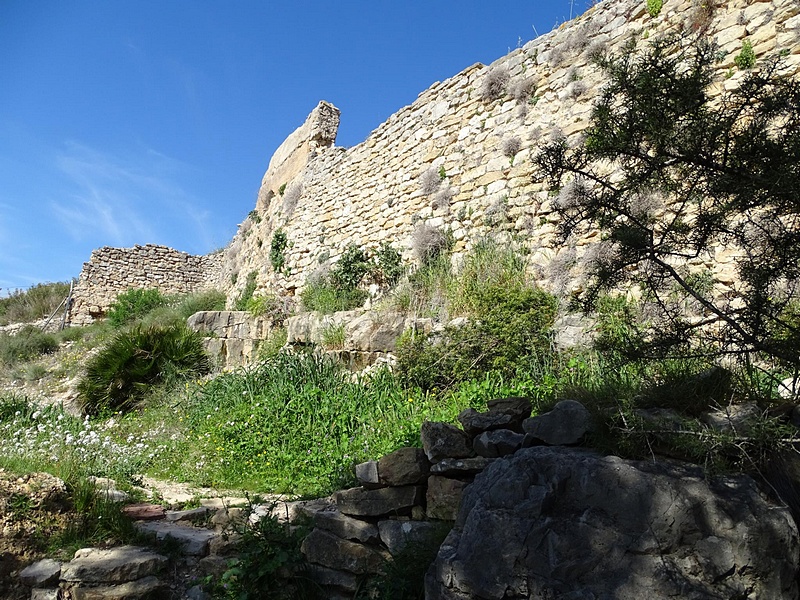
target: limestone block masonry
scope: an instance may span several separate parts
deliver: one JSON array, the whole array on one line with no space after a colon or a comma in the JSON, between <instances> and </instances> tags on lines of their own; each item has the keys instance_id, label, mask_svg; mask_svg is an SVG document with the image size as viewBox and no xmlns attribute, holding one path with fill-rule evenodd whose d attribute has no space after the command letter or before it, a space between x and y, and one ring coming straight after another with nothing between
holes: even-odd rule
<instances>
[{"instance_id":1,"label":"limestone block masonry","mask_svg":"<svg viewBox=\"0 0 800 600\"><path fill-rule=\"evenodd\" d=\"M619 55L632 38L642 47L660 37L673 34L686 38L698 33L716 41L720 59L715 94L735 88L746 74L733 62L747 39L760 62L784 52L784 72L796 76L800 71L800 4L795 0L727 0L713 4L696 0L665 0L658 16L649 15L645 0L603 0L577 18L533 40L487 66L476 64L422 92L416 101L393 114L358 145L347 149L333 146L340 113L333 105L322 101L303 124L276 151L263 178L255 209L241 224L231 243L217 256L176 258L165 249L98 249L84 268L72 323L81 324L102 313L116 294L128 287L169 286L176 291L206 286L226 292L230 307L246 285L249 273L255 273L256 294L296 295L316 269L336 261L350 243L373 248L390 241L410 262L412 233L422 223L450 230L455 241L454 261L486 236L527 249L530 269L540 285L557 294L580 294L585 264L600 238L596 231L562 245L556 236L559 219L544 184L535 178L531 159L541 142L557 131L577 145L590 120L592 107L605 80L589 56L602 49ZM720 283L734 281L736 249L714 246L688 266L712 270ZM271 242L277 230L286 234L285 263L277 273L270 259ZM497 94L487 84L491 81L505 83Z\"/></svg>"},{"instance_id":2,"label":"limestone block masonry","mask_svg":"<svg viewBox=\"0 0 800 600\"><path fill-rule=\"evenodd\" d=\"M420 222L451 230L455 241L454 260L485 236L519 244L530 251L530 267L538 282L554 293L573 294L581 292L583 265L599 236L596 232L561 246L556 237L558 218L544 184L535 180L531 157L552 132L562 132L572 144L578 143L605 79L589 57L596 50L607 50L618 55L633 37L641 48L661 35L678 34L687 37L698 30L718 44L720 55L718 93L737 85L745 75L733 63L745 40L751 42L759 62L784 50L787 72L797 74L800 66L800 4L795 0L732 0L717 3L711 15L700 0L665 0L660 15L650 17L645 0L605 0L575 19L486 66L478 63L422 92L414 103L399 110L370 134L364 142L348 149L316 145L315 155L303 154L300 161L307 163L295 176L265 177L255 214L245 221L225 252L218 287L235 299L251 272L256 272L257 294L271 291L289 295L297 293L320 264L336 261L349 243L372 247L389 241L411 261L411 236ZM735 251L713 246L696 266L715 269L718 276L734 272ZM289 240L283 272L275 273L269 259L270 241L279 228ZM487 79L507 80L504 92L496 96L486 95ZM274 186L285 184L284 196L274 195ZM324 118L316 110L305 126ZM269 168L284 151L282 146Z\"/></svg>"},{"instance_id":3,"label":"limestone block masonry","mask_svg":"<svg viewBox=\"0 0 800 600\"><path fill-rule=\"evenodd\" d=\"M116 248L106 247L93 251L89 262L85 263L73 294L73 300L68 318L69 323L74 326L85 325L104 315L118 294L132 288L154 288L166 294L181 294L201 291L209 287L209 275L214 273L220 255L194 256L163 246L153 245L137 246L130 248Z\"/></svg>"}]
</instances>

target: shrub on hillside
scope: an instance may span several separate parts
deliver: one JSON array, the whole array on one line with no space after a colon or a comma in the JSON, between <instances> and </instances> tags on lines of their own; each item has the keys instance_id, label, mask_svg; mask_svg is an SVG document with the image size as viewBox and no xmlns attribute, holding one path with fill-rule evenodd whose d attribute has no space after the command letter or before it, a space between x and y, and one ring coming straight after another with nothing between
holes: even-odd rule
<instances>
[{"instance_id":1,"label":"shrub on hillside","mask_svg":"<svg viewBox=\"0 0 800 600\"><path fill-rule=\"evenodd\" d=\"M398 371L405 384L428 390L448 388L459 382L477 378L491 372L512 376L524 359L533 354L549 352L550 348L551 329L557 312L557 303L554 297L539 289L521 286L513 287L489 286L477 294L475 314L467 323L459 326L447 326L442 334L433 335L413 334L405 335L398 347Z\"/></svg>"},{"instance_id":2,"label":"shrub on hillside","mask_svg":"<svg viewBox=\"0 0 800 600\"><path fill-rule=\"evenodd\" d=\"M108 320L114 328L118 328L130 322L143 317L154 309L168 304L168 300L158 289L137 289L131 288L119 295L111 305L107 314Z\"/></svg>"},{"instance_id":3,"label":"shrub on hillside","mask_svg":"<svg viewBox=\"0 0 800 600\"><path fill-rule=\"evenodd\" d=\"M0 325L5 325L11 323L24 323L46 318L56 310L60 303L65 300L69 292L70 284L66 282L59 282L55 283L46 283L38 284L26 290L17 290L4 297L0 298Z\"/></svg>"},{"instance_id":4,"label":"shrub on hillside","mask_svg":"<svg viewBox=\"0 0 800 600\"><path fill-rule=\"evenodd\" d=\"M412 235L412 248L415 255L423 266L432 264L441 255L448 251L452 245L451 240L445 232L438 228L422 222L415 230Z\"/></svg>"},{"instance_id":5,"label":"shrub on hillside","mask_svg":"<svg viewBox=\"0 0 800 600\"><path fill-rule=\"evenodd\" d=\"M0 364L10 366L33 359L39 356L54 352L58 347L58 339L54 335L42 332L38 328L31 326L26 326L21 331L14 335L0 334Z\"/></svg>"},{"instance_id":6,"label":"shrub on hillside","mask_svg":"<svg viewBox=\"0 0 800 600\"><path fill-rule=\"evenodd\" d=\"M485 76L480 90L481 96L484 100L490 101L499 99L506 93L510 77L508 70L505 66L497 66L490 69Z\"/></svg>"},{"instance_id":7,"label":"shrub on hillside","mask_svg":"<svg viewBox=\"0 0 800 600\"><path fill-rule=\"evenodd\" d=\"M127 411L134 407L144 398L151 386L184 377L194 376L209 372L209 360L203 349L200 337L182 325L153 326L145 327L139 325L118 332L87 364L85 373L78 384L78 392L84 411L88 414L95 414L111 411Z\"/></svg>"}]
</instances>

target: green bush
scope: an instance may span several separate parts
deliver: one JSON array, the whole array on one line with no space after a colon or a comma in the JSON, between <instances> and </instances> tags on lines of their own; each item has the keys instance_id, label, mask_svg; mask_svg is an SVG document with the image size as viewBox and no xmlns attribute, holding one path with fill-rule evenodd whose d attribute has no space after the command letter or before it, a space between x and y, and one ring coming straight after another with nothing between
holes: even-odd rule
<instances>
[{"instance_id":1,"label":"green bush","mask_svg":"<svg viewBox=\"0 0 800 600\"><path fill-rule=\"evenodd\" d=\"M752 44L749 40L743 40L742 47L740 53L733 59L737 67L741 70L750 70L755 66L756 60L756 56Z\"/></svg>"},{"instance_id":2,"label":"green bush","mask_svg":"<svg viewBox=\"0 0 800 600\"><path fill-rule=\"evenodd\" d=\"M17 290L5 297L0 297L0 325L5 325L11 323L26 323L49 317L68 296L70 284L67 282L37 284L26 290Z\"/></svg>"},{"instance_id":3,"label":"green bush","mask_svg":"<svg viewBox=\"0 0 800 600\"><path fill-rule=\"evenodd\" d=\"M226 297L223 292L216 290L209 290L201 292L177 297L174 303L176 309L182 318L187 319L195 313L205 311L221 311L225 309Z\"/></svg>"},{"instance_id":4,"label":"green bush","mask_svg":"<svg viewBox=\"0 0 800 600\"><path fill-rule=\"evenodd\" d=\"M153 326L149 327L137 326L120 331L88 362L85 373L78 384L79 395L84 411L88 414L130 410L144 398L152 386L184 377L206 373L209 369L209 362L199 336L182 325L170 325L165 327Z\"/></svg>"},{"instance_id":5,"label":"green bush","mask_svg":"<svg viewBox=\"0 0 800 600\"><path fill-rule=\"evenodd\" d=\"M398 345L398 371L405 384L428 390L449 388L459 382L479 378L492 371L511 377L528 355L550 352L550 331L556 315L557 305L555 298L539 289L526 287L509 288L499 287L488 287L476 294L476 310L471 319L462 326L447 326L441 335L410 334L404 337Z\"/></svg>"},{"instance_id":6,"label":"green bush","mask_svg":"<svg viewBox=\"0 0 800 600\"><path fill-rule=\"evenodd\" d=\"M283 273L286 261L285 255L285 251L288 245L288 238L285 232L281 229L277 229L274 233L271 241L269 257L273 268L276 273Z\"/></svg>"},{"instance_id":7,"label":"green bush","mask_svg":"<svg viewBox=\"0 0 800 600\"><path fill-rule=\"evenodd\" d=\"M663 5L663 0L646 0L647 10L649 15L654 18L659 15L662 9Z\"/></svg>"},{"instance_id":8,"label":"green bush","mask_svg":"<svg viewBox=\"0 0 800 600\"><path fill-rule=\"evenodd\" d=\"M319 280L311 280L307 282L300 295L303 306L309 311L317 311L325 314L329 314L339 311L353 310L363 305L369 296L368 291L359 289L344 290L335 286L329 278L323 278Z\"/></svg>"},{"instance_id":9,"label":"green bush","mask_svg":"<svg viewBox=\"0 0 800 600\"><path fill-rule=\"evenodd\" d=\"M136 289L132 288L118 295L111 305L107 314L108 320L116 329L130 322L143 317L153 310L168 304L168 300L158 289Z\"/></svg>"},{"instance_id":10,"label":"green bush","mask_svg":"<svg viewBox=\"0 0 800 600\"><path fill-rule=\"evenodd\" d=\"M0 365L11 366L33 359L42 355L51 353L58 349L58 340L56 336L48 333L44 333L34 326L27 326L15 335L0 334Z\"/></svg>"},{"instance_id":11,"label":"green bush","mask_svg":"<svg viewBox=\"0 0 800 600\"><path fill-rule=\"evenodd\" d=\"M309 532L306 527L281 524L274 517L261 517L253 524L246 519L233 530L240 536L237 545L238 561L225 571L219 581L206 586L217 598L236 600L304 600L317 597L318 590L309 573L309 567L301 550L302 541Z\"/></svg>"}]
</instances>

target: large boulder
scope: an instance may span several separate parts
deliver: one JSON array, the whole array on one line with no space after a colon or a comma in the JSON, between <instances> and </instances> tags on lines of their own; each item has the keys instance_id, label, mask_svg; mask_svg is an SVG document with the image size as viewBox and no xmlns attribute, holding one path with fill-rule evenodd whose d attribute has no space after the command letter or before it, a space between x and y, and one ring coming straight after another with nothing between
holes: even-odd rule
<instances>
[{"instance_id":1,"label":"large boulder","mask_svg":"<svg viewBox=\"0 0 800 600\"><path fill-rule=\"evenodd\" d=\"M640 462L600 456L588 450L540 446L521 450L511 457L495 460L465 491L454 529L444 542L426 580L426 598L469 600L548 598L636 600L643 598L723 599L740 598L797 599L798 531L787 510L765 502L752 478L741 475L708 481L698 467L659 462Z\"/></svg>"}]
</instances>

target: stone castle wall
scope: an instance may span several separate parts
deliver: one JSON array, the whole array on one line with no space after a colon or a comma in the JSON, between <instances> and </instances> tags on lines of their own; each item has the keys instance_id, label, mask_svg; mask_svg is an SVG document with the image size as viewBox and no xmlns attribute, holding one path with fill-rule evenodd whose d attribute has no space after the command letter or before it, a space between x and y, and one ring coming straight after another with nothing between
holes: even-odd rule
<instances>
[{"instance_id":1,"label":"stone castle wall","mask_svg":"<svg viewBox=\"0 0 800 600\"><path fill-rule=\"evenodd\" d=\"M661 35L702 31L718 43L721 58L719 91L736 86L744 75L733 63L747 38L759 59L788 50L787 65L796 74L800 69L800 9L796 0L734 0L719 2L710 16L707 3L699 0L665 0L661 14L651 18L644 0L605 0L580 17L504 56L490 66L474 65L445 81L436 83L374 130L363 143L348 149L320 145L295 177L283 181L283 195L273 193L278 181L271 177L268 190L262 186L256 211L242 223L233 241L225 250L218 285L232 300L240 293L249 272L256 272L260 291L272 290L294 295L321 263L334 261L350 243L373 247L388 241L412 260L412 233L422 223L451 230L455 241L455 259L486 235L523 246L530 250L530 266L540 283L556 293L577 293L581 289L581 260L598 237L596 233L562 246L557 239L558 216L543 184L535 180L531 158L540 142L557 130L576 144L590 119L592 105L603 85L603 76L588 56L600 48L619 54L632 37L641 46ZM724 247L712 247L696 266L733 274L734 253ZM269 261L270 241L278 228L286 233L290 245L285 252L288 273L275 273ZM486 92L493 81L504 84L496 97Z\"/></svg>"},{"instance_id":2,"label":"stone castle wall","mask_svg":"<svg viewBox=\"0 0 800 600\"><path fill-rule=\"evenodd\" d=\"M562 245L556 236L559 217L543 184L535 180L531 158L541 142L557 131L578 144L605 79L589 57L597 49L619 54L632 38L641 46L658 37L675 33L687 37L699 32L715 40L720 52L718 92L737 86L744 75L733 62L747 39L760 60L785 50L787 71L800 74L800 4L795 0L665 0L660 15L650 17L644 0L605 0L575 19L486 66L477 63L445 81L436 83L374 130L363 143L347 149L334 146L340 111L323 101L275 153L264 176L255 207L224 251L212 257L193 257L161 247L98 250L84 267L73 312L72 324L86 323L104 312L117 293L131 287L157 287L172 294L210 286L226 292L231 306L254 271L259 293L296 294L315 270L336 260L350 243L373 247L388 241L411 262L413 232L422 224L450 230L455 241L454 261L486 236L525 248L538 282L553 293L576 294L582 289L582 264L600 236L596 232ZM718 281L733 283L735 251L724 247L710 247L706 256L696 259L696 268L715 268ZM288 236L283 272L274 272L269 256L273 234L280 229Z\"/></svg>"},{"instance_id":3,"label":"stone castle wall","mask_svg":"<svg viewBox=\"0 0 800 600\"><path fill-rule=\"evenodd\" d=\"M164 246L154 245L136 246L132 248L116 248L106 247L93 251L89 262L85 263L74 291L68 322L72 325L85 325L104 315L118 294L132 288L155 288L166 294L181 294L201 291L209 288L209 280L217 277L219 255L193 256Z\"/></svg>"}]
</instances>

